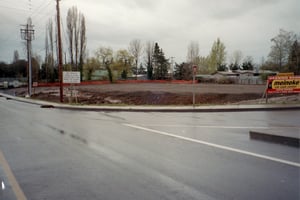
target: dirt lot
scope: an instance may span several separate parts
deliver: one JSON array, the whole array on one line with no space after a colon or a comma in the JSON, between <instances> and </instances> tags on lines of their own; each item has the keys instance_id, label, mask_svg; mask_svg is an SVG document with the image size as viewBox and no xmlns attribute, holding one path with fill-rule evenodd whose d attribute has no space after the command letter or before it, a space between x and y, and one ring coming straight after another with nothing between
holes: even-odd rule
<instances>
[{"instance_id":1,"label":"dirt lot","mask_svg":"<svg viewBox=\"0 0 300 200\"><path fill-rule=\"evenodd\" d=\"M197 84L194 86L191 84L179 84L157 83L142 83L136 84L132 83L130 84L108 84L94 85L76 86L72 91L72 96L70 91L70 87L64 87L64 99L66 103L75 102L77 96L77 102L81 104L108 104L131 105L188 105L192 104L193 91L195 91L196 100L196 104L229 104L248 101L251 100L261 99L264 92L265 86L263 85L232 85L210 84ZM55 87L44 88L35 88L32 98L50 101L59 102L59 88ZM18 96L23 96L27 93L26 88L11 89L9 93L13 93ZM279 97L283 95L275 95Z\"/></svg>"}]
</instances>

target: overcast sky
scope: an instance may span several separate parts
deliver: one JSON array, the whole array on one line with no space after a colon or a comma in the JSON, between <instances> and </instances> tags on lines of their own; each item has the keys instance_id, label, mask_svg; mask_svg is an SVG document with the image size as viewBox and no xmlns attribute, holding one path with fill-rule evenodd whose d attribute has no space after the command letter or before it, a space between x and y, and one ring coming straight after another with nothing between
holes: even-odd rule
<instances>
[{"instance_id":1,"label":"overcast sky","mask_svg":"<svg viewBox=\"0 0 300 200\"><path fill-rule=\"evenodd\" d=\"M244 56L252 56L256 62L260 62L262 57L267 58L271 44L270 39L278 34L280 28L300 34L300 0L233 0L227 1L221 0L107 0L60 0L63 35L63 42L65 42L66 15L68 8L75 6L86 16L86 22L89 56L93 56L95 50L101 46L111 47L116 51L120 49L127 49L129 42L133 39L139 39L144 42L150 41L157 42L164 51L167 58L174 57L176 62L182 62L186 60L188 44L192 41L198 42L201 56L207 56L214 41L219 37L226 47L227 57L231 55L234 50L241 50ZM18 50L21 58L25 58L26 53L20 35L21 24L26 24L27 18L31 16L34 26L36 38L33 42L33 52L44 56L45 30L45 25L49 18L55 19L56 9L56 4L54 0L0 0L0 19L1 23L0 44L0 61L12 62L14 50ZM63 50L67 52L66 45Z\"/></svg>"}]
</instances>

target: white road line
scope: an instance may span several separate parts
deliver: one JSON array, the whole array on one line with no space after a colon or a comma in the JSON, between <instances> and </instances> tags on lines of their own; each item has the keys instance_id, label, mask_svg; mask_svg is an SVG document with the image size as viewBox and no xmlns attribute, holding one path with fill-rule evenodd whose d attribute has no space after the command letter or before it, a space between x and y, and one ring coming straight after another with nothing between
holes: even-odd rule
<instances>
[{"instance_id":1,"label":"white road line","mask_svg":"<svg viewBox=\"0 0 300 200\"><path fill-rule=\"evenodd\" d=\"M205 145L213 147L230 151L235 152L246 155L252 156L258 158L264 159L280 163L285 164L292 166L299 167L300 169L300 163L290 161L277 158L259 154L234 148L229 147L212 143L194 139L186 137L173 134L165 132L147 128L130 124L122 124L125 126L129 127L146 131L158 134L175 138L191 142Z\"/></svg>"},{"instance_id":2,"label":"white road line","mask_svg":"<svg viewBox=\"0 0 300 200\"><path fill-rule=\"evenodd\" d=\"M206 125L170 125L152 124L146 124L148 125L141 124L141 126L161 127L171 127L178 128L176 127L185 128L204 128L221 129L281 129L285 128L294 129L300 129L300 127L292 126L284 126L280 127L274 126L275 127L269 126L271 127L261 126L263 127L255 126L235 126L216 126L210 125L212 126Z\"/></svg>"}]
</instances>

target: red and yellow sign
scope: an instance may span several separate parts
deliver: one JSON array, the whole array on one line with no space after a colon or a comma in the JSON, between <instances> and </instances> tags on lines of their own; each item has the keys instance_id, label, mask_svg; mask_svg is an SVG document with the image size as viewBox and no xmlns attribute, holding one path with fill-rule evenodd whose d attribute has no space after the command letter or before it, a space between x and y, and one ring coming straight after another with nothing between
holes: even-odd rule
<instances>
[{"instance_id":1,"label":"red and yellow sign","mask_svg":"<svg viewBox=\"0 0 300 200\"><path fill-rule=\"evenodd\" d=\"M300 76L272 76L268 78L268 87L267 92L270 93L300 93Z\"/></svg>"}]
</instances>

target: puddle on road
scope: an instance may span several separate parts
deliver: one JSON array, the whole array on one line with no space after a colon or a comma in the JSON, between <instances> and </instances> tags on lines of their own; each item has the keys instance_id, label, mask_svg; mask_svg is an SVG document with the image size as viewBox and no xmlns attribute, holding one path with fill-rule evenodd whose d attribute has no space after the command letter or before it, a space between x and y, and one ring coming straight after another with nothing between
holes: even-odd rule
<instances>
[{"instance_id":1,"label":"puddle on road","mask_svg":"<svg viewBox=\"0 0 300 200\"><path fill-rule=\"evenodd\" d=\"M85 144L88 144L87 140L77 135L71 134L70 135L71 138L81 142Z\"/></svg>"},{"instance_id":2,"label":"puddle on road","mask_svg":"<svg viewBox=\"0 0 300 200\"><path fill-rule=\"evenodd\" d=\"M123 121L126 121L126 119L122 117L114 115L114 114L111 113L113 112L103 112L102 115L103 115L110 118Z\"/></svg>"},{"instance_id":3,"label":"puddle on road","mask_svg":"<svg viewBox=\"0 0 300 200\"><path fill-rule=\"evenodd\" d=\"M63 130L50 125L45 125L49 128L53 130L57 133L61 135L68 136L72 139L81 142L79 143L88 144L88 141L84 138L82 137L72 133L68 134L67 132Z\"/></svg>"}]
</instances>

